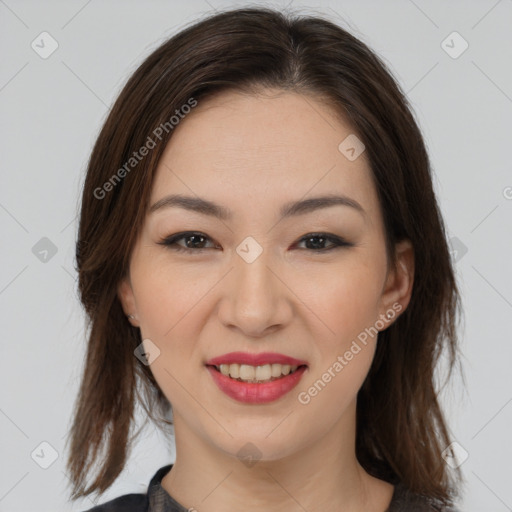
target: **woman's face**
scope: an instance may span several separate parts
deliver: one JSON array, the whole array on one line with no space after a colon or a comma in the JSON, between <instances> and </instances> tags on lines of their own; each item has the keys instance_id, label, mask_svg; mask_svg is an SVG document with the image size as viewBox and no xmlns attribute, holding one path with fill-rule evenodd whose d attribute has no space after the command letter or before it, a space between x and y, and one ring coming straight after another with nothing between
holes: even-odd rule
<instances>
[{"instance_id":1,"label":"woman's face","mask_svg":"<svg viewBox=\"0 0 512 512\"><path fill-rule=\"evenodd\" d=\"M249 444L262 460L273 460L298 452L335 429L353 429L356 396L369 370L377 343L376 331L385 329L408 304L412 283L412 252L408 244L398 246L403 272L387 272L383 222L365 153L357 145L350 127L336 119L328 107L309 97L287 92L273 92L274 96L255 96L229 92L199 104L177 127L158 166L145 225L132 253L129 276L118 289L126 313L134 314L133 324L139 326L154 377L172 405L176 425L211 446L236 456ZM241 371L246 379L287 373L278 354L306 363L293 374L265 384L242 383L220 373L206 362L233 352L247 353L249 360L237 355L223 363L234 375ZM340 196L358 205L312 202L289 209L290 204L327 196ZM171 204L172 194L190 198L189 203ZM171 235L192 232L172 244ZM256 361L250 355L272 353ZM200 200L216 204L216 208L199 204Z\"/></svg>"}]
</instances>

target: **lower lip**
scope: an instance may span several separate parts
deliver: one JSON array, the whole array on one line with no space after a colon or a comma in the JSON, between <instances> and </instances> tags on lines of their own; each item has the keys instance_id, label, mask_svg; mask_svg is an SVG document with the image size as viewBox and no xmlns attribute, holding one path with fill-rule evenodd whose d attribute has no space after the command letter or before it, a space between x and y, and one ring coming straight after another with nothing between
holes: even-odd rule
<instances>
[{"instance_id":1,"label":"lower lip","mask_svg":"<svg viewBox=\"0 0 512 512\"><path fill-rule=\"evenodd\" d=\"M280 398L292 390L298 383L307 368L306 366L299 367L296 371L288 375L267 383L247 383L232 379L226 376L211 366L206 366L220 390L233 399L243 403L259 404L272 402Z\"/></svg>"}]
</instances>

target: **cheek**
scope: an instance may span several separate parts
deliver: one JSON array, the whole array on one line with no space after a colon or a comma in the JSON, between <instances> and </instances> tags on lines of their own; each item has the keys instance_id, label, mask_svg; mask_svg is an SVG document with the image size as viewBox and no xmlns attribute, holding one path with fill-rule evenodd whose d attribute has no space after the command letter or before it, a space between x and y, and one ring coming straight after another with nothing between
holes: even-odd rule
<instances>
[{"instance_id":1,"label":"cheek","mask_svg":"<svg viewBox=\"0 0 512 512\"><path fill-rule=\"evenodd\" d=\"M378 261L364 263L362 255L354 255L354 258L348 258L335 269L331 267L328 273L316 272L314 276L309 275L304 282L304 290L309 289L305 302L321 321L315 335L316 356L314 364L300 389L303 399L298 401L306 408L306 413L323 410L334 420L356 396L371 366L375 351L378 332L372 328L378 318L378 301L380 297L381 268Z\"/></svg>"},{"instance_id":2,"label":"cheek","mask_svg":"<svg viewBox=\"0 0 512 512\"><path fill-rule=\"evenodd\" d=\"M335 279L326 280L321 292L317 288L316 299L310 295L313 310L317 312L322 321L329 329L320 326L315 337L316 358L308 376L300 387L298 399L304 408L304 414L323 414L327 423L336 421L355 398L368 373L372 363L375 351L377 338L376 332L372 329L378 316L377 302L378 290L376 276L360 268L350 272L340 271ZM320 336L320 330L328 334Z\"/></svg>"},{"instance_id":3,"label":"cheek","mask_svg":"<svg viewBox=\"0 0 512 512\"><path fill-rule=\"evenodd\" d=\"M176 330L183 330L182 326L187 318L195 315L197 309L208 290L212 285L208 279L200 279L178 269L169 268L169 265L159 265L154 263L143 270L141 265L139 273L136 268L132 274L133 283L137 283L134 289L142 332L147 337L154 337L161 340L171 337Z\"/></svg>"},{"instance_id":4,"label":"cheek","mask_svg":"<svg viewBox=\"0 0 512 512\"><path fill-rule=\"evenodd\" d=\"M202 375L203 367L204 349L198 341L211 313L211 291L220 277L213 272L203 272L198 275L197 269L169 265L169 261L159 261L159 254L144 261L151 261L150 265L141 261L133 265L131 273L134 292L136 299L142 339L149 339L158 347L159 355L150 365L150 369L162 390L172 403L178 405L188 402L190 398L183 391L182 384L190 382L191 375Z\"/></svg>"},{"instance_id":5,"label":"cheek","mask_svg":"<svg viewBox=\"0 0 512 512\"><path fill-rule=\"evenodd\" d=\"M340 349L348 343L361 332L373 325L378 317L378 307L380 296L380 284L382 279L379 264L375 262L366 264L359 262L360 258L355 256L327 269L320 269L313 272L304 273L299 290L298 295L302 297L304 302L316 315L321 322L328 339Z\"/></svg>"},{"instance_id":6,"label":"cheek","mask_svg":"<svg viewBox=\"0 0 512 512\"><path fill-rule=\"evenodd\" d=\"M196 352L198 348L196 341L199 337L201 325L197 318L203 304L201 299L207 291L195 280L188 277L182 273L169 269L168 266L151 264L139 272L135 266L132 277L136 299L142 339L149 339L159 348L158 356L151 362L150 369L165 396L175 405L189 404L189 398L181 385L188 382L192 373L200 369L200 359ZM198 368L191 367L197 363Z\"/></svg>"}]
</instances>

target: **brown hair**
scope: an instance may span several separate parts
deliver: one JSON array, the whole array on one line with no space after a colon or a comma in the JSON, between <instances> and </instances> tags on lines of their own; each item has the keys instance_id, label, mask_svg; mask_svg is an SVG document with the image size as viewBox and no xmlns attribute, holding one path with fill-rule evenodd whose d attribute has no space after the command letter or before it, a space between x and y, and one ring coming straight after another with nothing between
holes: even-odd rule
<instances>
[{"instance_id":1,"label":"brown hair","mask_svg":"<svg viewBox=\"0 0 512 512\"><path fill-rule=\"evenodd\" d=\"M447 351L449 376L458 360L456 321L460 301L442 219L434 192L429 160L422 136L405 97L383 62L362 42L342 28L318 16L291 15L265 8L245 8L224 11L199 21L178 33L151 53L128 80L104 124L91 154L83 191L76 256L80 296L89 320L86 360L70 434L71 443L67 465L73 487L72 499L95 492L103 493L121 473L135 435L131 435L136 402L142 404L148 416L160 427L170 424L163 419L170 406L149 369L134 356L134 350L141 342L140 331L129 324L117 296L118 283L127 273L132 248L143 224L157 163L173 131L168 120L192 100L198 102L225 89L253 92L266 87L300 93L327 102L334 111L348 121L365 145L384 220L388 263L395 263L394 243L409 238L415 251L414 285L409 306L389 328L381 332L373 364L358 394L356 452L359 461L369 473L393 483L403 482L410 490L448 503L455 494L455 483L463 480L459 471L449 472L441 453L450 443L450 436L439 402L434 375L440 355ZM166 126L154 148L130 170L126 164L137 150L146 144L156 128ZM101 464L92 485L86 488L86 476L98 459ZM124 166L125 173L118 173L115 183L112 175Z\"/></svg>"}]
</instances>

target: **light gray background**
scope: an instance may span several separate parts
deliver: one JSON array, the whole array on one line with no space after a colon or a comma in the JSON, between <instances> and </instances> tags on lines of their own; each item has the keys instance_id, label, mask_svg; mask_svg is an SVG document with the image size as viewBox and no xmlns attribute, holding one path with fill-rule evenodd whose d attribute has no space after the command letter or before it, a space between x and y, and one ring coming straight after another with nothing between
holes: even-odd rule
<instances>
[{"instance_id":1,"label":"light gray background","mask_svg":"<svg viewBox=\"0 0 512 512\"><path fill-rule=\"evenodd\" d=\"M77 300L74 266L77 202L88 156L108 109L130 73L158 44L195 18L215 9L248 3L196 0L184 2L84 1L48 2L0 0L0 39L3 57L0 72L0 108L2 117L0 215L2 242L0 273L0 307L2 335L0 414L1 439L0 512L85 510L94 504L90 498L72 505L67 502L64 443L84 355L83 316ZM510 369L512 350L509 322L512 312L511 228L512 206L511 118L512 114L512 0L451 2L418 0L301 2L291 4L303 12L324 13L359 37L384 58L407 93L416 112L427 143L436 176L436 188L453 246L468 249L454 255L465 308L465 329L461 329L466 384L456 375L451 388L442 396L455 440L470 454L462 466L467 482L463 511L512 511L511 472L512 379ZM174 461L173 446L149 427L118 481L100 501L129 492L144 492L151 476L160 466ZM42 59L30 46L43 30L49 32L60 46L48 59ZM455 30L470 44L458 58L451 58L441 44ZM31 249L45 236L58 248L44 263ZM39 465L51 462L51 448L41 442L49 443L59 456L46 470ZM448 41L457 51L461 43ZM281 1L264 5L285 6Z\"/></svg>"}]
</instances>

